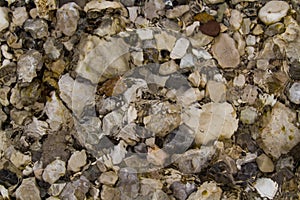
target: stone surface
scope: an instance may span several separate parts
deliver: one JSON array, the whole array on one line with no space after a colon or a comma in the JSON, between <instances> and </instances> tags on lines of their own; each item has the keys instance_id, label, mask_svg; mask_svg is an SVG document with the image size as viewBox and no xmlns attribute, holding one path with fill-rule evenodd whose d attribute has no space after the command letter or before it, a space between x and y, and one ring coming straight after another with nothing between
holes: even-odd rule
<instances>
[{"instance_id":1,"label":"stone surface","mask_svg":"<svg viewBox=\"0 0 300 200\"><path fill-rule=\"evenodd\" d=\"M253 124L256 120L258 116L257 110L255 108L251 107L247 107L241 111L240 117L240 121L244 124Z\"/></svg>"},{"instance_id":2,"label":"stone surface","mask_svg":"<svg viewBox=\"0 0 300 200\"><path fill-rule=\"evenodd\" d=\"M222 189L220 187L219 188L215 182L204 182L198 189L198 190L190 195L187 200L196 200L200 199L207 200L213 199L216 200L220 200L221 198L222 193Z\"/></svg>"},{"instance_id":3,"label":"stone surface","mask_svg":"<svg viewBox=\"0 0 300 200\"><path fill-rule=\"evenodd\" d=\"M99 179L100 183L110 186L112 186L117 182L118 178L117 174L116 173L112 171L107 171L109 172L105 172L100 175Z\"/></svg>"},{"instance_id":4,"label":"stone surface","mask_svg":"<svg viewBox=\"0 0 300 200\"><path fill-rule=\"evenodd\" d=\"M57 19L57 23L56 26L57 30L62 32L63 33L68 36L72 36L75 32L77 28L77 24L80 17L79 18L79 13L78 9L79 9L78 5L72 2L70 3L65 4L60 8L59 8L56 14Z\"/></svg>"},{"instance_id":5,"label":"stone surface","mask_svg":"<svg viewBox=\"0 0 300 200\"><path fill-rule=\"evenodd\" d=\"M266 197L270 199L273 199L275 196L277 192L278 188L278 184L271 179L269 178L260 178L255 182L254 186L257 191L260 195L262 197Z\"/></svg>"},{"instance_id":6,"label":"stone surface","mask_svg":"<svg viewBox=\"0 0 300 200\"><path fill-rule=\"evenodd\" d=\"M25 31L29 32L34 39L40 39L48 36L48 25L46 21L42 19L36 18L38 19L27 19L24 24L24 26L23 26Z\"/></svg>"},{"instance_id":7,"label":"stone surface","mask_svg":"<svg viewBox=\"0 0 300 200\"><path fill-rule=\"evenodd\" d=\"M206 88L206 90L207 94L212 101L218 103L224 102L226 99L226 85L220 82L212 81L208 81Z\"/></svg>"},{"instance_id":8,"label":"stone surface","mask_svg":"<svg viewBox=\"0 0 300 200\"><path fill-rule=\"evenodd\" d=\"M16 193L16 198L22 200L26 200L30 199L35 200L39 200L41 199L40 194L39 188L38 188L36 183L35 178L26 178L25 180L24 178L20 186L17 188Z\"/></svg>"},{"instance_id":9,"label":"stone surface","mask_svg":"<svg viewBox=\"0 0 300 200\"><path fill-rule=\"evenodd\" d=\"M293 123L296 118L295 112L286 107L282 103L277 102L272 110L271 116L268 122L264 127L261 132L262 146L265 152L271 155L275 158L279 158L281 155L286 153L294 147L300 141L300 137L299 130Z\"/></svg>"},{"instance_id":10,"label":"stone surface","mask_svg":"<svg viewBox=\"0 0 300 200\"><path fill-rule=\"evenodd\" d=\"M256 162L260 171L268 173L271 172L273 172L275 167L274 166L273 162L267 155L263 154L262 154L256 158Z\"/></svg>"},{"instance_id":11,"label":"stone surface","mask_svg":"<svg viewBox=\"0 0 300 200\"><path fill-rule=\"evenodd\" d=\"M13 12L13 16L12 21L15 25L20 26L22 26L24 22L28 19L28 14L25 7L17 7ZM0 29L1 31L1 27Z\"/></svg>"},{"instance_id":12,"label":"stone surface","mask_svg":"<svg viewBox=\"0 0 300 200\"><path fill-rule=\"evenodd\" d=\"M167 9L166 16L166 17L172 19L177 18L181 16L188 11L190 10L188 9L190 9L188 5L179 5L181 6L177 6L172 9L168 10Z\"/></svg>"},{"instance_id":13,"label":"stone surface","mask_svg":"<svg viewBox=\"0 0 300 200\"><path fill-rule=\"evenodd\" d=\"M243 20L241 12L237 10L233 9L231 12L231 13L230 22L229 20L231 27L232 25L233 30L238 30L241 26Z\"/></svg>"},{"instance_id":14,"label":"stone surface","mask_svg":"<svg viewBox=\"0 0 300 200\"><path fill-rule=\"evenodd\" d=\"M238 51L236 48L234 40L227 34L223 34L222 32L215 40L215 42L212 47L212 51L214 56L217 60L219 64L222 68L235 68L239 65L240 61L240 56Z\"/></svg>"},{"instance_id":15,"label":"stone surface","mask_svg":"<svg viewBox=\"0 0 300 200\"><path fill-rule=\"evenodd\" d=\"M184 38L181 38L177 40L175 45L171 52L170 57L173 59L179 59L183 57L186 53L186 51L190 44L189 40L188 40Z\"/></svg>"},{"instance_id":16,"label":"stone surface","mask_svg":"<svg viewBox=\"0 0 300 200\"><path fill-rule=\"evenodd\" d=\"M1 20L0 25L0 31L2 31L7 28L8 28L9 24L8 13L8 9L4 7L0 7L0 16Z\"/></svg>"},{"instance_id":17,"label":"stone surface","mask_svg":"<svg viewBox=\"0 0 300 200\"><path fill-rule=\"evenodd\" d=\"M77 151L72 154L68 162L68 166L67 169L71 171L76 172L80 171L80 168L84 166L86 163L87 156L85 150L81 150L83 151Z\"/></svg>"},{"instance_id":18,"label":"stone surface","mask_svg":"<svg viewBox=\"0 0 300 200\"><path fill-rule=\"evenodd\" d=\"M65 162L61 160L55 160L46 166L46 168L45 168L42 176L44 181L45 181L51 184L55 183L59 178L65 175L66 171Z\"/></svg>"},{"instance_id":19,"label":"stone surface","mask_svg":"<svg viewBox=\"0 0 300 200\"><path fill-rule=\"evenodd\" d=\"M275 1L270 1L265 4L259 11L258 15L259 19L267 25L280 21L282 18L286 16L289 9L289 5L287 2L283 1L277 1L273 0Z\"/></svg>"},{"instance_id":20,"label":"stone surface","mask_svg":"<svg viewBox=\"0 0 300 200\"><path fill-rule=\"evenodd\" d=\"M300 82L295 82L295 84L294 82L288 91L288 97L290 100L292 102L296 104L300 104Z\"/></svg>"}]
</instances>

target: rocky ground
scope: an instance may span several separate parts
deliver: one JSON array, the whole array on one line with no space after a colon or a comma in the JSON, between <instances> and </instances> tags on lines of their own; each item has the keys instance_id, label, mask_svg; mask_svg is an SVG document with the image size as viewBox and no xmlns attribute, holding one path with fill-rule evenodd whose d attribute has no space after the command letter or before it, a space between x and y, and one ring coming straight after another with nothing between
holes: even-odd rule
<instances>
[{"instance_id":1,"label":"rocky ground","mask_svg":"<svg viewBox=\"0 0 300 200\"><path fill-rule=\"evenodd\" d=\"M0 0L0 38L1 43L0 94L0 199L49 199L92 199L115 200L120 199L159 200L174 199L178 200L257 199L300 199L300 107L300 1L234 0L227 1L221 0L122 0L118 1L84 0Z\"/></svg>"}]
</instances>

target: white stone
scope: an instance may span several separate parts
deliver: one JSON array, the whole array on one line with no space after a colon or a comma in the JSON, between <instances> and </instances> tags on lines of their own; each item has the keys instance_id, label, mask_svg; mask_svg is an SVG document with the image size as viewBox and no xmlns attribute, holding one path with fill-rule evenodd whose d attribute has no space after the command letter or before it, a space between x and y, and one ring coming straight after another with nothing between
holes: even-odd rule
<instances>
[{"instance_id":1,"label":"white stone","mask_svg":"<svg viewBox=\"0 0 300 200\"><path fill-rule=\"evenodd\" d=\"M66 171L65 162L61 160L55 160L46 166L46 168L45 168L42 176L44 181L49 183L52 184L56 182L59 178L65 175Z\"/></svg>"},{"instance_id":2,"label":"white stone","mask_svg":"<svg viewBox=\"0 0 300 200\"><path fill-rule=\"evenodd\" d=\"M229 21L230 23L230 24L234 30L238 30L241 26L243 19L241 12L237 10L233 9L231 12L231 16Z\"/></svg>"},{"instance_id":3,"label":"white stone","mask_svg":"<svg viewBox=\"0 0 300 200\"><path fill-rule=\"evenodd\" d=\"M18 188L16 191L15 196L16 194L16 199L21 200L26 200L30 199L35 200L40 200L40 193L39 189L36 184L35 178L25 178L27 179L23 179L22 183Z\"/></svg>"},{"instance_id":4,"label":"white stone","mask_svg":"<svg viewBox=\"0 0 300 200\"><path fill-rule=\"evenodd\" d=\"M86 163L87 156L85 150L81 150L83 151L77 151L72 154L68 162L68 170L75 172L81 171L80 170L80 168L84 166Z\"/></svg>"},{"instance_id":5,"label":"white stone","mask_svg":"<svg viewBox=\"0 0 300 200\"><path fill-rule=\"evenodd\" d=\"M255 189L257 190L261 197L266 197L270 199L273 199L275 196L277 192L278 188L278 184L276 182L269 178L259 178L254 184Z\"/></svg>"},{"instance_id":6,"label":"white stone","mask_svg":"<svg viewBox=\"0 0 300 200\"><path fill-rule=\"evenodd\" d=\"M292 102L296 104L300 104L300 82L296 82L294 83L293 83L288 92L288 97L290 100Z\"/></svg>"},{"instance_id":7,"label":"white stone","mask_svg":"<svg viewBox=\"0 0 300 200\"><path fill-rule=\"evenodd\" d=\"M237 87L243 87L245 84L246 80L244 75L243 74L239 74L238 76L234 78L233 83L234 86Z\"/></svg>"},{"instance_id":8,"label":"white stone","mask_svg":"<svg viewBox=\"0 0 300 200\"><path fill-rule=\"evenodd\" d=\"M8 28L9 24L8 15L8 9L4 7L0 7L0 31L2 31L7 28Z\"/></svg>"},{"instance_id":9,"label":"white stone","mask_svg":"<svg viewBox=\"0 0 300 200\"><path fill-rule=\"evenodd\" d=\"M181 38L177 40L175 45L170 54L170 58L175 59L179 59L183 57L185 55L190 43L189 40L188 40L184 38Z\"/></svg>"},{"instance_id":10,"label":"white stone","mask_svg":"<svg viewBox=\"0 0 300 200\"><path fill-rule=\"evenodd\" d=\"M149 40L153 39L153 31L150 29L137 29L136 31L138 35L141 40Z\"/></svg>"},{"instance_id":11,"label":"white stone","mask_svg":"<svg viewBox=\"0 0 300 200\"><path fill-rule=\"evenodd\" d=\"M2 195L3 199L10 199L9 196L9 192L8 191L4 186L0 185L0 194Z\"/></svg>"},{"instance_id":12,"label":"white stone","mask_svg":"<svg viewBox=\"0 0 300 200\"><path fill-rule=\"evenodd\" d=\"M248 35L246 39L246 44L252 46L254 46L256 43L256 37L253 35Z\"/></svg>"},{"instance_id":13,"label":"white stone","mask_svg":"<svg viewBox=\"0 0 300 200\"><path fill-rule=\"evenodd\" d=\"M284 1L279 1L273 0L275 1L270 1L263 6L259 11L258 15L259 19L267 25L275 23L279 21L284 17L286 16L289 9L290 8L288 3Z\"/></svg>"},{"instance_id":14,"label":"white stone","mask_svg":"<svg viewBox=\"0 0 300 200\"><path fill-rule=\"evenodd\" d=\"M12 21L14 24L18 26L22 26L24 22L28 19L28 14L26 10L26 7L17 7L13 12L13 16Z\"/></svg>"},{"instance_id":15,"label":"white stone","mask_svg":"<svg viewBox=\"0 0 300 200\"><path fill-rule=\"evenodd\" d=\"M190 53L186 54L181 60L180 63L180 67L181 69L185 68L192 67L195 65L194 56L191 54Z\"/></svg>"},{"instance_id":16,"label":"white stone","mask_svg":"<svg viewBox=\"0 0 300 200\"><path fill-rule=\"evenodd\" d=\"M118 145L115 145L113 150L110 155L112 159L112 163L115 165L120 164L123 160L125 157L127 153L126 146L127 148L127 144L122 140L121 140Z\"/></svg>"},{"instance_id":17,"label":"white stone","mask_svg":"<svg viewBox=\"0 0 300 200\"><path fill-rule=\"evenodd\" d=\"M207 60L212 58L212 55L204 49L192 49L192 53L199 59L202 59L200 58Z\"/></svg>"},{"instance_id":18,"label":"white stone","mask_svg":"<svg viewBox=\"0 0 300 200\"><path fill-rule=\"evenodd\" d=\"M205 3L210 4L216 4L224 2L226 0L205 0Z\"/></svg>"}]
</instances>

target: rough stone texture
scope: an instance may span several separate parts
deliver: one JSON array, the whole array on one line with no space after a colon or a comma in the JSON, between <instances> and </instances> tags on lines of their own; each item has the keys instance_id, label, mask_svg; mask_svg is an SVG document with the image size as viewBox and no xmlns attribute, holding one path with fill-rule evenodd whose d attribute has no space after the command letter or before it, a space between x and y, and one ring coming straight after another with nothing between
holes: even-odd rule
<instances>
[{"instance_id":1,"label":"rough stone texture","mask_svg":"<svg viewBox=\"0 0 300 200\"><path fill-rule=\"evenodd\" d=\"M35 178L25 178L27 179L23 179L22 183L18 188L16 191L16 198L22 200L26 200L30 199L35 200L41 200L40 193L39 189L36 184Z\"/></svg>"},{"instance_id":2,"label":"rough stone texture","mask_svg":"<svg viewBox=\"0 0 300 200\"><path fill-rule=\"evenodd\" d=\"M118 178L117 174L116 173L112 171L107 171L109 172L105 172L100 175L99 179L100 183L110 186L112 186L117 182Z\"/></svg>"},{"instance_id":3,"label":"rough stone texture","mask_svg":"<svg viewBox=\"0 0 300 200\"><path fill-rule=\"evenodd\" d=\"M186 51L190 44L189 40L188 40L184 38L181 38L177 40L175 45L171 52L170 57L173 59L178 59L183 57L186 53Z\"/></svg>"},{"instance_id":4,"label":"rough stone texture","mask_svg":"<svg viewBox=\"0 0 300 200\"><path fill-rule=\"evenodd\" d=\"M80 17L79 18L79 13L78 9L79 9L78 5L72 2L70 3L65 4L57 11L56 15L57 17L57 22L56 26L57 30L62 32L63 33L68 36L72 36L75 32L77 28L77 24Z\"/></svg>"},{"instance_id":5,"label":"rough stone texture","mask_svg":"<svg viewBox=\"0 0 300 200\"><path fill-rule=\"evenodd\" d=\"M292 102L296 104L300 104L300 82L295 82L295 84L294 82L288 91L288 97L290 100Z\"/></svg>"},{"instance_id":6,"label":"rough stone texture","mask_svg":"<svg viewBox=\"0 0 300 200\"><path fill-rule=\"evenodd\" d=\"M220 82L212 81L208 81L206 88L207 93L212 101L217 103L224 102L226 99L226 85Z\"/></svg>"},{"instance_id":7,"label":"rough stone texture","mask_svg":"<svg viewBox=\"0 0 300 200\"><path fill-rule=\"evenodd\" d=\"M236 48L234 40L227 34L221 33L215 40L215 42L212 47L212 51L214 56L217 60L219 64L222 68L236 68L240 62L240 56L238 51Z\"/></svg>"},{"instance_id":8,"label":"rough stone texture","mask_svg":"<svg viewBox=\"0 0 300 200\"><path fill-rule=\"evenodd\" d=\"M262 154L256 158L256 161L258 165L258 168L261 170L259 171L270 173L268 172L273 172L275 167L274 166L273 161L266 155L264 154Z\"/></svg>"},{"instance_id":9,"label":"rough stone texture","mask_svg":"<svg viewBox=\"0 0 300 200\"><path fill-rule=\"evenodd\" d=\"M36 18L38 19L29 19L25 21L24 26L23 26L25 31L29 32L34 39L40 39L48 36L48 25L46 21L42 19Z\"/></svg>"},{"instance_id":10,"label":"rough stone texture","mask_svg":"<svg viewBox=\"0 0 300 200\"><path fill-rule=\"evenodd\" d=\"M55 183L61 176L64 176L66 171L65 162L61 160L56 160L47 165L47 166L44 170L42 177L43 177L43 180L51 184Z\"/></svg>"},{"instance_id":11,"label":"rough stone texture","mask_svg":"<svg viewBox=\"0 0 300 200\"><path fill-rule=\"evenodd\" d=\"M259 11L258 16L261 21L268 25L279 21L284 17L286 16L289 9L289 5L287 2L283 1L269 1L271 2L267 2Z\"/></svg>"},{"instance_id":12,"label":"rough stone texture","mask_svg":"<svg viewBox=\"0 0 300 200\"><path fill-rule=\"evenodd\" d=\"M269 122L266 125L261 132L262 143L262 147L266 153L271 155L275 158L279 158L283 154L288 153L288 151L292 149L300 140L300 136L299 129L292 123L296 118L295 112L294 112L280 103L278 101L273 108Z\"/></svg>"},{"instance_id":13,"label":"rough stone texture","mask_svg":"<svg viewBox=\"0 0 300 200\"><path fill-rule=\"evenodd\" d=\"M15 25L20 26L22 26L24 22L28 19L28 14L25 7L17 7L13 12L13 16L12 21ZM0 29L1 31L1 27Z\"/></svg>"},{"instance_id":14,"label":"rough stone texture","mask_svg":"<svg viewBox=\"0 0 300 200\"><path fill-rule=\"evenodd\" d=\"M230 24L234 30L238 30L240 27L242 23L243 17L242 19L242 15L237 9L236 11L235 9L231 11Z\"/></svg>"},{"instance_id":15,"label":"rough stone texture","mask_svg":"<svg viewBox=\"0 0 300 200\"><path fill-rule=\"evenodd\" d=\"M80 171L80 168L84 166L86 163L87 156L85 150L81 150L83 151L77 151L72 154L68 162L68 166L67 169L71 171L76 172Z\"/></svg>"},{"instance_id":16,"label":"rough stone texture","mask_svg":"<svg viewBox=\"0 0 300 200\"><path fill-rule=\"evenodd\" d=\"M8 13L8 9L4 7L0 7L0 20L1 18L0 25L0 31L4 30L4 29L8 28L9 24Z\"/></svg>"}]
</instances>

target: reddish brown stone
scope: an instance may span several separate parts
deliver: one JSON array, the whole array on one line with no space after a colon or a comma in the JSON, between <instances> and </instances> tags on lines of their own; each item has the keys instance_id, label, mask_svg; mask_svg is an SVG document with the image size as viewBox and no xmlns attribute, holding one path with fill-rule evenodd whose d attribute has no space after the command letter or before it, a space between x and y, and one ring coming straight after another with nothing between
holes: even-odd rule
<instances>
[{"instance_id":1,"label":"reddish brown stone","mask_svg":"<svg viewBox=\"0 0 300 200\"><path fill-rule=\"evenodd\" d=\"M208 22L204 24L201 24L200 27L200 31L204 34L215 37L216 36L218 35L220 31L220 27L219 23L214 20Z\"/></svg>"}]
</instances>

